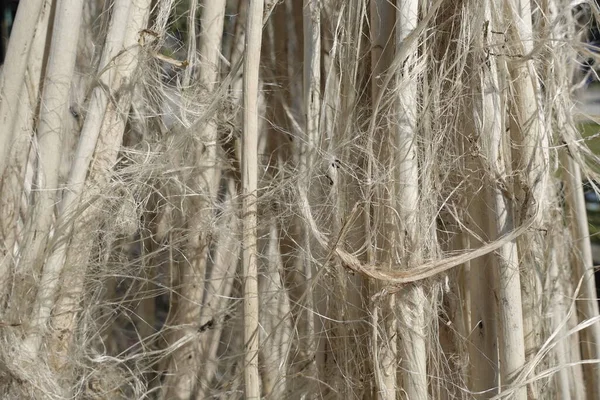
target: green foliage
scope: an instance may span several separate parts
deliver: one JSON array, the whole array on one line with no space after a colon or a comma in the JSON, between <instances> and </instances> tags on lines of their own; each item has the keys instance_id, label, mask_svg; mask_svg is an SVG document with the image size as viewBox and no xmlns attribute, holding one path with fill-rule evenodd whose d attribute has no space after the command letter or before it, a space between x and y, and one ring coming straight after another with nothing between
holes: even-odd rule
<instances>
[{"instance_id":1,"label":"green foliage","mask_svg":"<svg viewBox=\"0 0 600 400\"><path fill-rule=\"evenodd\" d=\"M600 125L592 122L588 122L580 124L580 129L584 138L586 139L585 142L589 149L596 155L600 155ZM587 213L591 240L595 243L600 244L600 210L592 210L588 207Z\"/></svg>"},{"instance_id":2,"label":"green foliage","mask_svg":"<svg viewBox=\"0 0 600 400\"><path fill-rule=\"evenodd\" d=\"M589 149L596 154L600 156L600 125L593 122L588 122L580 124L580 128L584 138L586 138L585 142Z\"/></svg>"}]
</instances>

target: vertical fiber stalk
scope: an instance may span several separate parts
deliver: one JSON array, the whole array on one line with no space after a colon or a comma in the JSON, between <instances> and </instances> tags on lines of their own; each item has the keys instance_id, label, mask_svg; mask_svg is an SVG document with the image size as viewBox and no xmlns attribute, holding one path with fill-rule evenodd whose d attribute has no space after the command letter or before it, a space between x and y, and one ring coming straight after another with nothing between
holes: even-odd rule
<instances>
[{"instance_id":1,"label":"vertical fiber stalk","mask_svg":"<svg viewBox=\"0 0 600 400\"><path fill-rule=\"evenodd\" d=\"M317 145L318 146L321 99L320 93L321 67L320 0L304 0L303 15L304 39L304 100L306 116L306 127L308 138L307 142L309 159L306 161L310 164L312 161L311 156L314 156Z\"/></svg>"},{"instance_id":2,"label":"vertical fiber stalk","mask_svg":"<svg viewBox=\"0 0 600 400\"><path fill-rule=\"evenodd\" d=\"M552 295L551 303L552 321L552 327L554 330L559 329L559 337L564 337L566 332L568 331L567 326L568 305L564 303L568 302L568 296L565 295L563 280L566 274L558 268L558 264L554 262L549 273L550 281L553 285L549 288ZM566 400L571 400L571 386L578 383L572 382L571 373L568 368L560 368L554 378L558 398ZM558 344L554 353L555 361L558 366L566 366L570 359L568 346L569 342L565 336ZM554 258L554 254L556 250L552 249L552 258ZM557 249L559 246L555 242Z\"/></svg>"},{"instance_id":3,"label":"vertical fiber stalk","mask_svg":"<svg viewBox=\"0 0 600 400\"><path fill-rule=\"evenodd\" d=\"M345 7L339 11L340 21L339 36L340 50L337 54L339 68L340 84L338 95L339 100L337 112L338 123L334 132L335 141L332 143L341 162L359 173L336 173L336 182L333 186L332 195L336 197L337 213L334 224L343 224L357 204L361 204L362 215L350 222L346 243L349 249L366 261L370 251L369 208L365 201L368 197L365 192L368 187L362 179L365 175L367 163L371 158L368 152L355 146L354 142L358 133L356 129L358 122L356 108L360 101L360 93L358 89L361 85L362 75L362 61L366 43L366 1L345 2ZM349 385L346 376L367 376L371 375L372 361L369 357L356 357L356 353L369 355L368 334L373 329L370 325L368 302L368 282L359 275L348 275L343 269L338 267L336 273L338 280L328 283L334 285L332 292L340 301L334 300L329 315L342 323L330 322L329 326L336 331L336 338L329 341L328 367L330 371L331 380L341 397L356 396L361 397L364 392L369 393L376 382L355 380ZM336 6L333 2L324 8L330 10Z\"/></svg>"},{"instance_id":4,"label":"vertical fiber stalk","mask_svg":"<svg viewBox=\"0 0 600 400\"><path fill-rule=\"evenodd\" d=\"M300 176L301 182L300 189L308 192L310 204L314 201L314 193L307 178L314 166L319 146L321 99L321 93L320 89L321 79L321 26L320 22L321 0L303 0L303 26L304 42L303 57L304 61L303 80L304 107L306 115L306 140L303 147L300 162ZM306 229L304 248L304 273L306 281L315 288L310 299L311 293L306 293L307 297L306 306L308 310L316 309L313 320L309 325L307 334L312 337L316 366L321 379L328 379L324 376L326 355L325 350L326 341L325 334L325 321L324 317L327 311L320 282L313 282L313 266L310 242L310 233Z\"/></svg>"},{"instance_id":5,"label":"vertical fiber stalk","mask_svg":"<svg viewBox=\"0 0 600 400\"><path fill-rule=\"evenodd\" d=\"M0 178L4 175L7 160L16 133L14 129L19 107L21 88L25 79L30 48L37 30L46 29L39 23L44 23L39 18L46 0L28 0L20 2L14 21L14 27L11 33L2 73L0 77ZM76 28L76 23L72 26Z\"/></svg>"},{"instance_id":6,"label":"vertical fiber stalk","mask_svg":"<svg viewBox=\"0 0 600 400\"><path fill-rule=\"evenodd\" d=\"M566 332L577 324L577 313L570 312L571 304L577 304L572 295L574 289L578 284L579 273L572 274L577 264L567 268L562 268L571 261L577 263L581 261L573 258L570 249L563 246L570 234L561 224L557 224L546 248L551 249L547 274L550 287L544 291L551 294L550 310L544 312L551 313L552 317L550 326L553 331L559 330L559 337L565 337L556 346L553 360L560 369L554 378L558 398L567 400L585 398L586 385L584 384L583 373L584 368L593 367L588 364L577 364L581 359L581 337L587 335L585 331L575 332L568 337L563 336ZM540 82L544 83L543 100L553 103L553 107L545 106L546 125L550 126L556 122L563 137L569 137L568 132L572 132L572 128L562 129L568 125L568 116L565 112L568 105L561 105L555 101L564 95L572 80L571 62L572 54L564 51L571 48L571 43L561 41L565 34L565 27L560 24L561 19L567 16L567 31L570 37L577 28L571 10L565 11L557 0L544 0L539 3L541 19L538 23L540 32L536 34L548 42L545 49ZM560 199L559 192L555 185L549 184L547 197L551 199ZM562 165L568 169L569 162L567 154L562 154ZM550 213L550 206L541 212ZM561 367L570 363L574 366L568 368ZM563 179L570 180L568 176L563 175ZM527 324L525 333L527 341ZM597 388L588 384L589 388ZM569 59L569 63L562 62ZM549 127L546 132L551 132Z\"/></svg>"},{"instance_id":7,"label":"vertical fiber stalk","mask_svg":"<svg viewBox=\"0 0 600 400\"><path fill-rule=\"evenodd\" d=\"M220 174L217 159L217 130L214 118L210 116L205 118L197 129L199 142L195 151L197 175L193 177L192 188L197 191L197 195L191 197L192 215L189 219L190 230L187 248L190 255L181 267L180 278L182 283L181 294L178 299L177 324L183 327L171 339L172 344L178 340L178 336L191 339L170 357L169 372L180 371L169 376L166 380L164 396L168 398L188 399L193 393L203 360L199 359L200 349L200 342L197 337L197 327L200 321L204 295L207 265L211 245L210 234L210 222L214 214L211 207L216 199ZM207 0L203 3L200 39L200 67L198 78L206 96L214 94L219 75L219 57L221 46L226 0ZM195 47L190 46L187 54L195 60ZM189 69L184 73L184 79L190 80ZM190 19L188 23L195 27L195 22ZM195 43L195 39L189 37L190 43ZM195 15L195 9L189 12Z\"/></svg>"},{"instance_id":8,"label":"vertical fiber stalk","mask_svg":"<svg viewBox=\"0 0 600 400\"><path fill-rule=\"evenodd\" d=\"M514 192L522 202L519 212L522 216L535 216L538 226L542 226L547 215L546 210L548 202L547 187L549 180L549 139L543 119L540 85L533 60L521 60L517 58L506 60L510 74L512 87L511 108L511 136L515 144L513 166L519 177ZM520 260L528 266L522 269L521 277L526 355L533 356L540 345L541 323L541 283L538 277L546 272L543 264L544 238L539 232L528 232L518 240ZM532 8L529 0L512 0L504 3L507 13L507 22L509 36L514 44L513 54L519 54L528 57L536 46L532 23ZM537 399L539 395L536 381L528 385L528 398Z\"/></svg>"},{"instance_id":9,"label":"vertical fiber stalk","mask_svg":"<svg viewBox=\"0 0 600 400\"><path fill-rule=\"evenodd\" d=\"M38 18L32 45L28 55L25 80L25 84L21 86L17 114L12 131L16 135L9 144L8 161L4 175L0 175L0 299L7 295L11 282L10 271L15 261L13 255L15 244L22 238L23 234L18 228L19 212L28 215L28 210L20 207L23 194L28 196L31 190L31 184L25 180L26 173L31 174L33 169L32 144L34 138L35 118L39 105L42 82L42 70L47 57L46 47L52 7L52 0L45 0ZM6 77L9 62L5 60L4 69L4 77ZM1 130L0 135L10 133L11 129ZM1 100L0 108L4 105L4 100ZM28 220L25 216L23 224Z\"/></svg>"},{"instance_id":10,"label":"vertical fiber stalk","mask_svg":"<svg viewBox=\"0 0 600 400\"><path fill-rule=\"evenodd\" d=\"M415 65L417 57L417 47L414 40L409 44L403 43L410 33L417 27L419 7L418 0L399 0L396 4L396 44L397 54L401 54L405 57L397 74L396 83L398 87L397 110L398 116L395 141L396 151L396 188L398 219L402 225L402 231L400 243L403 261L409 268L420 260L419 227L419 176L416 135L418 110L417 103L418 84ZM409 399L424 400L428 398L426 329L425 305L427 301L423 287L418 285L400 291L398 299L400 318L400 345L399 352L403 360L404 386ZM407 49L402 47L411 46Z\"/></svg>"},{"instance_id":11,"label":"vertical fiber stalk","mask_svg":"<svg viewBox=\"0 0 600 400\"><path fill-rule=\"evenodd\" d=\"M69 92L74 73L76 51L83 6L83 0L60 0L57 5L53 34L46 74L45 84L37 133L39 140L39 170L41 189L36 195L33 218L34 222L27 251L23 259L34 263L43 253L53 220L58 186L58 176L64 124L63 119L68 111ZM55 300L44 293L44 284L56 286L58 277L53 271L44 271L39 293L37 297L25 346L25 350L35 357L38 351L49 313Z\"/></svg>"},{"instance_id":12,"label":"vertical fiber stalk","mask_svg":"<svg viewBox=\"0 0 600 400\"><path fill-rule=\"evenodd\" d=\"M96 146L109 101L109 95L105 87L112 88L118 73L114 63L117 55L121 52L129 19L129 11L131 4L131 0L115 0L112 10L112 15L98 70L98 77L100 84L95 86L92 92L87 115L81 132L78 145L70 172L67 190L60 205L59 213L62 218L76 202L83 190L88 171Z\"/></svg>"},{"instance_id":13,"label":"vertical fiber stalk","mask_svg":"<svg viewBox=\"0 0 600 400\"><path fill-rule=\"evenodd\" d=\"M189 0L187 23L187 58L188 64L184 72L184 75L182 81L182 86L185 88L189 86L193 71L196 66L197 61L196 26L196 15L198 7L198 0ZM211 10L219 10L222 2L216 1L212 8L210 4L208 7L209 19L211 16ZM214 22L212 23L209 22L209 31L211 26L215 26ZM206 27L202 27L205 33L207 31ZM204 15L205 21L209 21ZM200 42L206 46L204 41ZM220 42L219 37L215 38Z\"/></svg>"},{"instance_id":14,"label":"vertical fiber stalk","mask_svg":"<svg viewBox=\"0 0 600 400\"><path fill-rule=\"evenodd\" d=\"M92 93L87 117L83 126L68 182L68 189L64 195L58 211L58 221L65 222L80 196L84 187L87 173L98 138L108 102L108 96L103 86L96 86ZM56 231L55 235L60 236L59 244L57 248L53 250L44 266L41 281L32 315L32 320L39 324L39 330L29 337L27 341L41 342L43 332L51 311L54 307L67 250L67 246L72 231L69 223ZM121 51L129 14L130 0L119 0L114 3L111 20L99 68L99 80L107 87L111 87L115 74L114 69L110 65L117 53Z\"/></svg>"},{"instance_id":15,"label":"vertical fiber stalk","mask_svg":"<svg viewBox=\"0 0 600 400\"><path fill-rule=\"evenodd\" d=\"M473 397L477 399L486 399L497 394L499 381L498 348L497 305L495 301L490 295L494 288L494 275L492 269L492 257L485 256L471 261L468 264L470 274L469 279L471 301L470 306L471 312L470 317L471 321L468 345L470 374L469 379L469 389L477 394ZM487 230L488 223L487 218L487 207L481 195L469 202L469 219L465 222L474 229L478 236L483 236ZM478 248L478 241L471 235L466 237L467 248ZM470 193L476 193L483 188L478 187Z\"/></svg>"},{"instance_id":16,"label":"vertical fiber stalk","mask_svg":"<svg viewBox=\"0 0 600 400\"><path fill-rule=\"evenodd\" d=\"M573 287L577 287L579 280L583 279L577 302L578 317L580 323L592 318L598 318L599 312L596 294L596 289L592 256L583 187L580 167L571 156L564 154L566 198L569 211L569 219L574 247L571 259L573 266ZM582 360L600 360L600 321L593 324L580 332L582 356ZM598 379L599 369L596 363L583 365L587 399L600 399L600 379Z\"/></svg>"},{"instance_id":17,"label":"vertical fiber stalk","mask_svg":"<svg viewBox=\"0 0 600 400\"><path fill-rule=\"evenodd\" d=\"M372 353L375 382L378 398L385 399L395 399L397 394L397 321L395 313L396 295L388 295L376 300L372 308L373 318ZM389 0L372 0L370 5L371 37L372 48L371 53L371 82L373 109L381 90L387 90L381 87L385 74L390 67L394 53L394 39L393 32L396 13L394 5ZM374 244L372 238L367 238L369 262L375 262L375 255L379 263L389 263L393 260L394 248L395 226L389 221L394 220L394 197L387 195L395 192L394 179L385 180L386 187L379 192L384 195L377 198L373 197L374 219L377 232L373 232L375 237ZM376 127L377 131L369 134L369 152L376 160L369 159L368 174L375 182L378 178L373 173L373 165L375 161L384 168L394 169L393 132L385 127ZM383 289L382 285L373 283L373 291L376 293ZM373 243L378 251L371 250ZM372 235L369 228L367 235Z\"/></svg>"},{"instance_id":18,"label":"vertical fiber stalk","mask_svg":"<svg viewBox=\"0 0 600 400\"><path fill-rule=\"evenodd\" d=\"M512 84L511 113L511 136L519 148L514 153L513 165L515 170L522 176L522 181L514 188L519 196L528 195L530 202L524 205L528 210L530 216L535 216L540 223L542 218L549 175L549 140L542 122L543 115L540 104L538 76L535 70L533 61L525 59L525 61L518 59L522 57L529 57L535 48L530 1L526 0L511 0L507 2L501 2L493 9L499 12L502 6L506 7L507 19L506 23L509 27L508 34L515 44L512 50L517 58L508 58L507 62Z\"/></svg>"},{"instance_id":19,"label":"vertical fiber stalk","mask_svg":"<svg viewBox=\"0 0 600 400\"><path fill-rule=\"evenodd\" d=\"M260 399L260 388L258 362L258 348L259 310L257 266L257 227L258 141L258 101L259 71L262 35L263 0L251 0L248 10L247 24L246 47L243 69L243 104L242 173L242 259L243 267L244 341L245 346L244 361L244 373L245 399Z\"/></svg>"},{"instance_id":20,"label":"vertical fiber stalk","mask_svg":"<svg viewBox=\"0 0 600 400\"><path fill-rule=\"evenodd\" d=\"M504 122L505 108L503 104L496 63L492 60L481 60L481 97L483 101L479 123L483 154L489 165L491 175L486 178L493 181L489 188L490 204L490 237L495 240L504 234L513 230L515 225L511 198L505 194L507 186L506 182L511 175L509 147L504 134ZM514 376L525 363L525 348L523 332L523 323L519 261L516 240L503 245L496 253L495 262L497 268L496 287L498 306L498 326L501 374L502 385L510 384ZM494 24L491 14L492 2L487 2L485 14L489 23L483 27L488 30L481 33L485 38L490 37ZM515 398L525 400L528 394L525 387L515 392Z\"/></svg>"},{"instance_id":21,"label":"vertical fiber stalk","mask_svg":"<svg viewBox=\"0 0 600 400\"><path fill-rule=\"evenodd\" d=\"M213 270L210 278L207 282L206 299L199 322L201 327L211 322L217 327L204 332L200 339L198 355L203 367L198 371L198 389L196 397L202 399L210 396L211 383L218 365L217 351L221 338L227 308L234 283L235 272L238 265L240 244L239 239L240 226L238 214L239 210L239 204L235 198L236 190L234 179L229 178L227 182L227 190L223 204L225 215L215 248Z\"/></svg>"},{"instance_id":22,"label":"vertical fiber stalk","mask_svg":"<svg viewBox=\"0 0 600 400\"><path fill-rule=\"evenodd\" d=\"M146 27L150 9L150 0L127 0L129 1L115 3L113 10L114 15L110 26L116 29L109 31L106 50L107 54L100 69L112 77L105 82L114 93L119 92L136 80L133 76L138 64L139 45L138 47L139 32ZM125 128L125 119L131 103L131 89L121 96L117 104L107 103L106 93L98 98L103 101L98 105L107 109L99 129L98 140L94 150L94 160L89 170L88 178L91 184L88 189L93 185L102 185L108 183L110 171L116 162L121 145ZM64 363L68 361L68 349L75 330L80 301L84 291L84 284L87 268L79 267L63 273L62 282L63 290L57 300L52 319L53 335L52 341L54 367L58 370L63 368ZM67 253L67 266L72 265L88 266L93 241L89 233L92 226L97 226L98 221L89 221L91 212L85 209L73 226L73 234L70 245L78 250ZM67 205L65 196L64 212L73 212L69 207L78 205L81 201L75 202L73 197ZM76 190L83 190L82 176L72 182L78 185ZM92 198L93 191L85 192L81 194L82 199ZM120 34L124 34L121 45L117 46ZM125 33L120 32L121 23L126 25ZM118 57L114 58L118 52Z\"/></svg>"}]
</instances>

